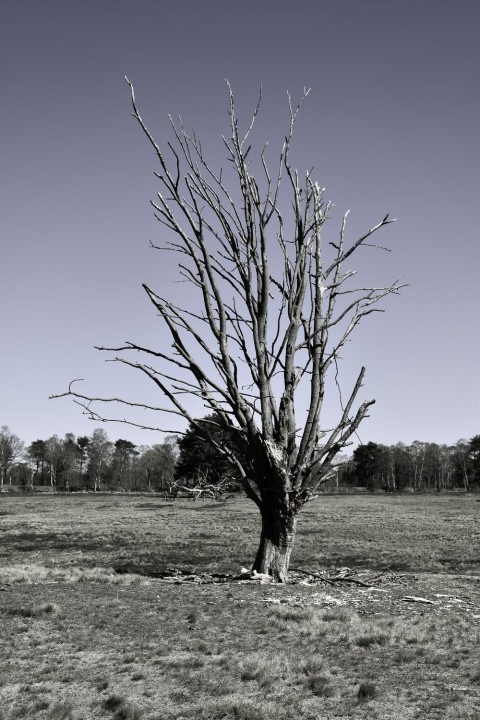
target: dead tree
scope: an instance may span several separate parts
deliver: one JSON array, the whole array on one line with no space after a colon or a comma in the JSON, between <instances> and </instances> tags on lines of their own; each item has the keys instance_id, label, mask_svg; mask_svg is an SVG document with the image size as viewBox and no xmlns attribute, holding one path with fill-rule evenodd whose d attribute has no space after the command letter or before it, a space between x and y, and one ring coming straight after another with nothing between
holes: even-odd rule
<instances>
[{"instance_id":1,"label":"dead tree","mask_svg":"<svg viewBox=\"0 0 480 720\"><path fill-rule=\"evenodd\" d=\"M181 491L189 499L197 500L201 498L205 500L210 498L218 502L226 502L230 488L230 483L227 478L216 484L209 483L207 478L199 476L196 483L190 486L180 484L177 480L170 485L168 492L164 495L166 499L176 499Z\"/></svg>"},{"instance_id":2,"label":"dead tree","mask_svg":"<svg viewBox=\"0 0 480 720\"><path fill-rule=\"evenodd\" d=\"M375 400L357 402L366 369L361 367L352 388L341 393L337 378L340 355L361 319L378 310L378 302L403 287L398 280L385 287L363 287L352 283L356 273L346 266L352 255L367 247L384 249L370 241L374 234L392 221L387 215L358 239L348 242L346 235L347 212L333 241L322 242L324 227L333 205L325 200L324 191L307 172L302 180L289 159L296 119L307 90L296 107L289 99L290 116L286 136L271 173L267 144L255 154L250 141L260 106L261 95L245 133L240 131L233 93L229 87L229 133L223 140L230 171L218 173L208 161L197 136L170 118L173 141L159 146L139 113L132 84L129 80L134 116L157 156L160 190L152 204L157 219L167 230L165 243L155 248L177 252L180 275L190 284L192 304L181 307L144 284L146 294L159 315L171 343L170 351L129 342L117 348L99 348L116 353L112 360L132 367L149 377L169 403L167 407L142 406L179 414L195 425L184 396L198 397L235 442L236 452L218 445L201 426L198 432L219 449L237 469L248 497L259 507L262 525L260 543L252 569L272 575L275 581L286 582L299 511L332 472L332 460L347 445ZM71 385L68 392L95 419L105 419L93 403L118 401L128 406L142 405L120 398L93 398L75 391ZM339 396L338 417L332 428L325 427L322 414L324 399L332 391Z\"/></svg>"}]
</instances>

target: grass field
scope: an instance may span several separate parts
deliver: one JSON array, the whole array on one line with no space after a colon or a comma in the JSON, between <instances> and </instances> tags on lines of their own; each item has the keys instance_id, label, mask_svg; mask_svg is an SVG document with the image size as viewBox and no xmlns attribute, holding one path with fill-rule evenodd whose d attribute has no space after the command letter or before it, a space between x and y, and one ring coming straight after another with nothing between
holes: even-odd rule
<instances>
[{"instance_id":1,"label":"grass field","mask_svg":"<svg viewBox=\"0 0 480 720\"><path fill-rule=\"evenodd\" d=\"M164 582L158 577L168 567L199 573L237 573L253 560L260 524L254 505L238 498L226 504L179 501L171 504L148 495L4 496L0 496L0 720L23 718L45 720L172 720L180 718L258 720L422 719L479 720L480 714L480 503L476 496L326 496L311 503L302 514L291 567L315 571L329 569L330 576L346 565L363 581L386 571L372 588L343 582L333 586L322 583L275 586L233 581L209 584ZM412 596L431 601L427 603L404 599Z\"/></svg>"}]
</instances>

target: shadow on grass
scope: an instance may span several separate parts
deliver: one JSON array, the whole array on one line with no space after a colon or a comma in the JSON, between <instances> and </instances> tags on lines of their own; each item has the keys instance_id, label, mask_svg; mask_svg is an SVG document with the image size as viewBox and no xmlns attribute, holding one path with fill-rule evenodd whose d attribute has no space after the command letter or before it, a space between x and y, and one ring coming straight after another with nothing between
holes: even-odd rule
<instances>
[{"instance_id":1,"label":"shadow on grass","mask_svg":"<svg viewBox=\"0 0 480 720\"><path fill-rule=\"evenodd\" d=\"M170 509L175 506L170 502L166 502L164 503L155 504L151 503L143 503L134 505L135 509L148 510L166 509L166 508Z\"/></svg>"}]
</instances>

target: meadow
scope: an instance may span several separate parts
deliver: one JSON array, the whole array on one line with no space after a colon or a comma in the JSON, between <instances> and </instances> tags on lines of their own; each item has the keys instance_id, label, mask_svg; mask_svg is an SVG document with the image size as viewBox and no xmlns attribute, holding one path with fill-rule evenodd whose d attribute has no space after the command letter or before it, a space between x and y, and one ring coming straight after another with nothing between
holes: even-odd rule
<instances>
[{"instance_id":1,"label":"meadow","mask_svg":"<svg viewBox=\"0 0 480 720\"><path fill-rule=\"evenodd\" d=\"M172 504L152 495L116 495L100 494L12 496L0 495L0 720L34 719L45 720L187 720L342 720L346 718L389 720L478 720L480 713L480 503L477 495L367 495L323 496L309 504L302 513L291 567L336 576L346 567L357 582L326 583L293 571L291 585L275 586L233 579L254 557L259 531L257 508L240 497L225 503L177 501Z\"/></svg>"}]
</instances>

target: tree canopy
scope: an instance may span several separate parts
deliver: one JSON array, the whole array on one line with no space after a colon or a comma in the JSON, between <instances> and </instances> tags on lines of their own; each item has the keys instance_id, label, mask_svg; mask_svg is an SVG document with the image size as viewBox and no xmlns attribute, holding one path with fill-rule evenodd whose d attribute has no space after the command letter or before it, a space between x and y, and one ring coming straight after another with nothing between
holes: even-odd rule
<instances>
[{"instance_id":1,"label":"tree canopy","mask_svg":"<svg viewBox=\"0 0 480 720\"><path fill-rule=\"evenodd\" d=\"M238 473L220 449L227 446L234 455L237 451L234 442L222 425L221 421L217 415L213 413L190 424L186 432L178 440L179 455L175 470L175 477L194 481L200 474L211 483L216 484L226 478L239 479ZM216 446L204 439L206 433L215 440Z\"/></svg>"}]
</instances>

